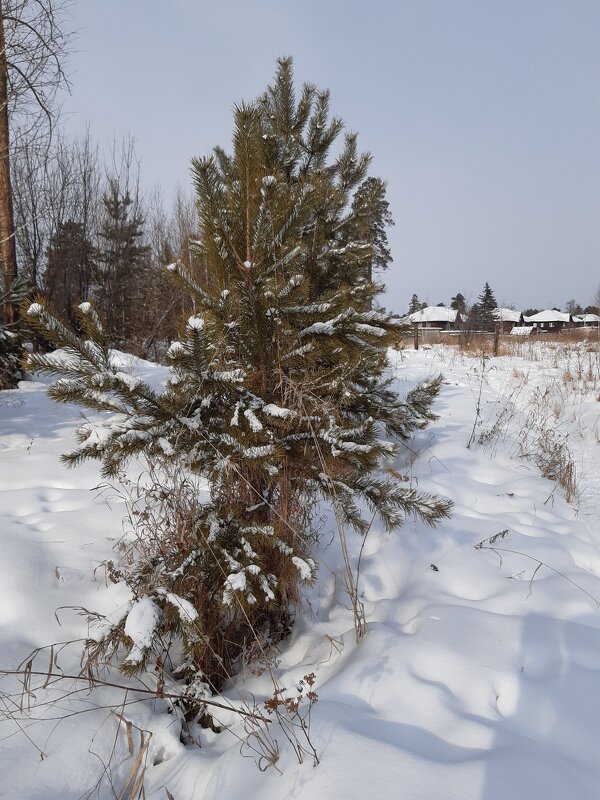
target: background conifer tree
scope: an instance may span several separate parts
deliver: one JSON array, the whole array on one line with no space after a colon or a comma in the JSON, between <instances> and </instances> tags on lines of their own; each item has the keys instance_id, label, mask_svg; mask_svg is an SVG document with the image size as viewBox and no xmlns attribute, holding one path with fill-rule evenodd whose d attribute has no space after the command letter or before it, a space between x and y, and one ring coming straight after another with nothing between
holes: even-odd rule
<instances>
[{"instance_id":1,"label":"background conifer tree","mask_svg":"<svg viewBox=\"0 0 600 800\"><path fill-rule=\"evenodd\" d=\"M352 208L357 239L370 243L371 249L371 256L365 277L368 281L372 280L374 270L385 270L393 260L388 242L386 228L394 224L386 196L386 183L377 177L367 177L357 190L352 201Z\"/></svg>"},{"instance_id":2,"label":"background conifer tree","mask_svg":"<svg viewBox=\"0 0 600 800\"><path fill-rule=\"evenodd\" d=\"M149 247L143 243L143 219L128 189L122 192L117 181L111 180L107 194L102 199L105 215L99 231L100 243L98 255L97 289L95 293L99 308L105 318L106 332L113 346L126 348L134 338L134 331L142 305L141 301L144 288L148 283L145 273Z\"/></svg>"},{"instance_id":3,"label":"background conifer tree","mask_svg":"<svg viewBox=\"0 0 600 800\"><path fill-rule=\"evenodd\" d=\"M493 328L494 322L493 310L498 306L493 292L488 282L486 282L482 292L478 297L478 302L473 304L470 311L469 320L470 324L474 325L483 330L489 330Z\"/></svg>"},{"instance_id":4,"label":"background conifer tree","mask_svg":"<svg viewBox=\"0 0 600 800\"><path fill-rule=\"evenodd\" d=\"M58 231L52 236L47 253L47 267L44 277L44 293L58 313L72 325L76 324L75 306L80 302L87 300L95 266L95 253L93 245L86 237L82 223L67 221L61 225Z\"/></svg>"},{"instance_id":5,"label":"background conifer tree","mask_svg":"<svg viewBox=\"0 0 600 800\"><path fill-rule=\"evenodd\" d=\"M396 454L396 443L434 419L431 407L441 379L420 383L403 399L396 395L387 372L387 347L397 341L402 328L394 316L369 306L381 287L368 278L375 247L371 230L358 231L352 207L355 191L364 180L371 157L358 152L356 134L347 134L337 157L329 154L342 129L341 120L328 118L329 94L306 84L296 99L290 59L281 59L273 83L256 103L235 107L232 153L217 148L211 156L192 160L200 223L197 245L211 282L202 286L180 261L168 267L192 298L196 312L182 322L180 334L167 353L174 373L163 393L124 373L111 356L101 322L91 304L83 303L79 310L85 337L74 336L39 302L30 307L29 318L69 352L68 362L39 354L30 357L29 368L62 375L49 391L54 398L113 413L105 422L80 428L77 447L64 458L71 465L89 457L102 460L105 474L115 475L125 460L138 453L207 476L212 499L198 510L179 542L151 562L143 560L134 581L136 601L154 604L157 630L164 637L167 620L183 641L190 670L215 689L235 667L245 643L257 634L272 642L288 628L290 604L298 599L298 585L315 577L311 511L320 498L335 504L338 519L364 534L374 512L388 531L413 513L430 525L449 513L449 502L405 486L388 467ZM186 628L172 611L174 595L193 608L194 628ZM135 650L135 641L125 661L132 669L144 664L154 647ZM123 620L114 636L121 642L128 623Z\"/></svg>"},{"instance_id":6,"label":"background conifer tree","mask_svg":"<svg viewBox=\"0 0 600 800\"><path fill-rule=\"evenodd\" d=\"M451 303L450 308L457 311L461 314L466 314L466 300L463 294L459 292L459 293L451 298Z\"/></svg>"},{"instance_id":7,"label":"background conifer tree","mask_svg":"<svg viewBox=\"0 0 600 800\"><path fill-rule=\"evenodd\" d=\"M409 305L408 314L416 313L416 312L422 309L423 305L416 294L413 294L410 301Z\"/></svg>"},{"instance_id":8,"label":"background conifer tree","mask_svg":"<svg viewBox=\"0 0 600 800\"><path fill-rule=\"evenodd\" d=\"M493 291L488 282L486 282L482 292L478 299L480 308L483 314L487 314L497 307L497 303Z\"/></svg>"}]
</instances>

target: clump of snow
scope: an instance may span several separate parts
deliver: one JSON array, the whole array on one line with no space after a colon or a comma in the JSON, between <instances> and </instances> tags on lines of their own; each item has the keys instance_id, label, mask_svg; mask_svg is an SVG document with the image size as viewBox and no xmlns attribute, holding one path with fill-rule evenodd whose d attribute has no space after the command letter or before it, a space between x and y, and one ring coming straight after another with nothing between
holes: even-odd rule
<instances>
[{"instance_id":1,"label":"clump of snow","mask_svg":"<svg viewBox=\"0 0 600 800\"><path fill-rule=\"evenodd\" d=\"M120 381L125 384L130 391L133 391L140 385L141 381L140 379L130 374L125 372L120 371L115 373L115 377Z\"/></svg>"},{"instance_id":2,"label":"clump of snow","mask_svg":"<svg viewBox=\"0 0 600 800\"><path fill-rule=\"evenodd\" d=\"M175 451L173 447L170 442L163 437L158 437L157 444L165 455L169 457L174 455Z\"/></svg>"},{"instance_id":3,"label":"clump of snow","mask_svg":"<svg viewBox=\"0 0 600 800\"><path fill-rule=\"evenodd\" d=\"M227 576L223 592L223 603L227 606L232 606L234 601L234 592L244 592L247 585L247 579L244 571L240 571L236 573L232 573Z\"/></svg>"},{"instance_id":4,"label":"clump of snow","mask_svg":"<svg viewBox=\"0 0 600 800\"><path fill-rule=\"evenodd\" d=\"M182 342L176 339L170 346L167 351L167 356L171 358L175 358L184 352L184 346Z\"/></svg>"},{"instance_id":5,"label":"clump of snow","mask_svg":"<svg viewBox=\"0 0 600 800\"><path fill-rule=\"evenodd\" d=\"M318 334L319 335L333 335L335 328L334 321L328 321L326 322L316 322L299 332L298 337L302 338L308 335Z\"/></svg>"},{"instance_id":6,"label":"clump of snow","mask_svg":"<svg viewBox=\"0 0 600 800\"><path fill-rule=\"evenodd\" d=\"M313 576L314 567L312 567L303 559L297 556L292 556L291 560L298 571L301 581L310 581Z\"/></svg>"},{"instance_id":7,"label":"clump of snow","mask_svg":"<svg viewBox=\"0 0 600 800\"><path fill-rule=\"evenodd\" d=\"M283 357L287 359L295 357L301 357L312 351L314 347L313 343L309 342L307 344L293 350L288 353Z\"/></svg>"},{"instance_id":8,"label":"clump of snow","mask_svg":"<svg viewBox=\"0 0 600 800\"><path fill-rule=\"evenodd\" d=\"M315 303L302 306L294 306L284 307L280 310L286 313L303 314L326 313L331 307L331 303L327 302L322 303Z\"/></svg>"},{"instance_id":9,"label":"clump of snow","mask_svg":"<svg viewBox=\"0 0 600 800\"><path fill-rule=\"evenodd\" d=\"M100 642L104 640L114 628L121 623L128 613L131 607L131 602L121 606L114 611L102 616L91 618L89 623L88 638L93 641Z\"/></svg>"},{"instance_id":10,"label":"clump of snow","mask_svg":"<svg viewBox=\"0 0 600 800\"><path fill-rule=\"evenodd\" d=\"M204 321L202 317L196 316L190 316L187 322L188 327L193 330L199 330L197 331L203 330L204 326Z\"/></svg>"},{"instance_id":11,"label":"clump of snow","mask_svg":"<svg viewBox=\"0 0 600 800\"><path fill-rule=\"evenodd\" d=\"M251 459L255 459L264 458L269 455L273 454L275 448L271 445L266 445L262 446L257 446L243 449L243 454L246 458Z\"/></svg>"},{"instance_id":12,"label":"clump of snow","mask_svg":"<svg viewBox=\"0 0 600 800\"><path fill-rule=\"evenodd\" d=\"M289 280L282 290L280 291L279 296L280 299L284 299L295 289L303 283L304 277L302 274L294 274Z\"/></svg>"},{"instance_id":13,"label":"clump of snow","mask_svg":"<svg viewBox=\"0 0 600 800\"><path fill-rule=\"evenodd\" d=\"M286 419L296 415L296 414L293 410L281 407L275 404L270 403L266 405L262 408L263 413L275 418Z\"/></svg>"},{"instance_id":14,"label":"clump of snow","mask_svg":"<svg viewBox=\"0 0 600 800\"><path fill-rule=\"evenodd\" d=\"M251 429L254 433L258 433L263 429L263 425L257 417L252 409L247 409L244 411L244 415L247 419Z\"/></svg>"},{"instance_id":15,"label":"clump of snow","mask_svg":"<svg viewBox=\"0 0 600 800\"><path fill-rule=\"evenodd\" d=\"M125 661L131 663L139 663L143 659L145 651L151 647L155 631L160 619L160 609L149 596L143 596L140 600L136 601L129 612L124 627L124 633L132 640L133 646Z\"/></svg>"},{"instance_id":16,"label":"clump of snow","mask_svg":"<svg viewBox=\"0 0 600 800\"><path fill-rule=\"evenodd\" d=\"M166 601L176 608L182 621L185 623L190 623L195 621L198 617L198 613L192 604L188 600L168 591L165 596Z\"/></svg>"},{"instance_id":17,"label":"clump of snow","mask_svg":"<svg viewBox=\"0 0 600 800\"><path fill-rule=\"evenodd\" d=\"M358 331L365 334L373 336L381 337L386 335L386 331L382 328L363 323L355 323L354 328Z\"/></svg>"},{"instance_id":18,"label":"clump of snow","mask_svg":"<svg viewBox=\"0 0 600 800\"><path fill-rule=\"evenodd\" d=\"M245 378L245 374L244 369L238 368L233 370L217 371L212 373L214 380L220 380L225 382L238 383L242 383Z\"/></svg>"}]
</instances>

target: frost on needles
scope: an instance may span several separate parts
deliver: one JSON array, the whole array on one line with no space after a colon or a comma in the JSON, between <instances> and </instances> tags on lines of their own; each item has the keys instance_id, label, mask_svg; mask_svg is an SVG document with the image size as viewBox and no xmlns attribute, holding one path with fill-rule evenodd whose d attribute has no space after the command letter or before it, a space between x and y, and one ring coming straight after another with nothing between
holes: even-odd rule
<instances>
[{"instance_id":1,"label":"frost on needles","mask_svg":"<svg viewBox=\"0 0 600 800\"><path fill-rule=\"evenodd\" d=\"M363 534L374 512L390 531L412 513L430 525L449 513L450 502L404 486L388 468L400 442L435 418L430 407L439 390L440 378L419 385L402 399L390 388L386 351L404 331L395 317L373 305L383 287L371 278L375 245L364 204L352 202L367 176L371 156L358 151L356 134L346 134L338 157L329 154L342 129L341 120L329 117L329 94L305 84L296 98L290 59L280 60L274 82L256 102L235 107L232 153L219 149L192 162L199 218L198 248L208 280L202 282L179 262L167 268L190 295L195 312L182 320L179 337L167 351L173 375L162 393L124 372L109 351L100 320L91 303L82 304L77 311L84 334L76 337L40 300L30 307L28 318L61 349L59 354L30 355L28 369L60 376L49 390L54 399L109 413L102 422L82 425L75 448L63 458L72 466L87 458L100 459L106 476L115 476L132 455L209 478L210 502L190 502L187 527L173 539L168 531L154 533L161 543L150 562L143 558L124 577L133 589L133 609L151 609L152 635L129 636L126 616L99 639L129 643L124 667L145 667L167 635L181 640L188 670L216 690L235 668L247 642L254 637L273 642L287 630L291 604L298 600L299 585L314 578L312 511L320 499L335 504L338 518Z\"/></svg>"}]
</instances>

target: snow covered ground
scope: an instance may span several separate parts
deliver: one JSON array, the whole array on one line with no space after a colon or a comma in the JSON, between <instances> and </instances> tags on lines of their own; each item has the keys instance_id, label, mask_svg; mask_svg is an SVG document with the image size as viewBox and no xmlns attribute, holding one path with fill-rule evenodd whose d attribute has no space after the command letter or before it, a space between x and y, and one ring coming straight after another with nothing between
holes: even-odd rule
<instances>
[{"instance_id":1,"label":"snow covered ground","mask_svg":"<svg viewBox=\"0 0 600 800\"><path fill-rule=\"evenodd\" d=\"M446 346L390 355L401 393L420 379L443 371L445 382L435 408L441 418L413 439L395 468L420 487L454 499L454 516L431 531L412 520L391 536L373 526L364 543L358 585L370 628L358 647L339 572L341 557L330 515L323 518L319 582L307 595L290 638L281 645L274 672L280 685L292 689L304 675L315 672L318 700L311 714L310 737L321 763L314 769L309 758L300 766L282 733L270 725L281 750L277 769L258 770L251 746L257 744L232 712L214 714L230 728L219 734L199 731L200 747L179 743L179 728L161 700L130 703L140 696L65 680L50 684L22 707L15 676L0 679L0 797L12 800L60 800L119 797L144 742L146 798L167 800L262 798L401 798L405 800L596 800L600 795L600 422L598 354L576 349L567 354L540 343L527 343L527 352L486 360L467 357ZM47 400L44 382L31 381L0 395L0 669L13 670L35 648L85 637L87 630L81 607L106 613L125 601L126 591L107 582L101 564L120 535L124 505L116 490L101 491L97 465L65 470L57 458L71 446L79 411ZM239 707L243 700L260 702L274 692L269 673L251 669L220 699ZM568 456L576 491L569 505L560 485L540 474L557 441ZM57 655L63 671L76 675L79 667L77 643ZM162 369L134 360L131 367L146 378L161 379ZM32 668L46 671L56 650L42 652ZM362 540L349 533L353 558L357 561Z\"/></svg>"}]
</instances>

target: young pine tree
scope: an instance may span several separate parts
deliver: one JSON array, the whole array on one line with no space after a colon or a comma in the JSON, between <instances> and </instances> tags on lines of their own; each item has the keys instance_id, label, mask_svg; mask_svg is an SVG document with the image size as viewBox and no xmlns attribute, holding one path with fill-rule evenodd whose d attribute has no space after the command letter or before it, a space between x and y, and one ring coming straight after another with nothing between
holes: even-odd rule
<instances>
[{"instance_id":1,"label":"young pine tree","mask_svg":"<svg viewBox=\"0 0 600 800\"><path fill-rule=\"evenodd\" d=\"M315 577L311 512L319 498L335 504L338 518L364 535L374 512L389 531L412 513L430 525L449 513L449 502L402 485L388 467L400 441L435 418L430 407L439 389L440 379L421 383L402 399L394 392L387 370L387 348L398 339L402 327L390 314L370 309L380 287L369 278L374 244L368 228L360 235L352 211L353 193L364 179L370 158L358 153L355 134L348 134L337 158L328 155L343 126L328 117L329 94L306 84L296 101L290 60L281 60L274 83L257 102L235 108L232 153L217 148L212 156L192 161L200 224L198 247L211 281L202 286L180 262L167 267L193 299L196 312L182 321L179 337L169 349L172 377L162 394L121 371L110 351L94 307L84 303L78 311L87 336L78 339L39 302L30 307L29 316L70 355L68 360L32 355L29 368L62 375L49 391L56 400L74 402L111 414L102 422L81 427L76 448L64 458L69 465L91 457L102 461L105 474L113 476L134 453L177 465L208 477L211 495L173 547L144 562L134 581L136 604L152 604L157 629L164 637L166 621L182 640L189 670L216 689L234 668L246 642L254 636L271 641L282 635L302 583ZM142 647L133 642L125 664L135 669L156 655L158 636ZM181 623L180 601L193 610L193 626ZM127 642L127 619L114 627Z\"/></svg>"}]
</instances>

